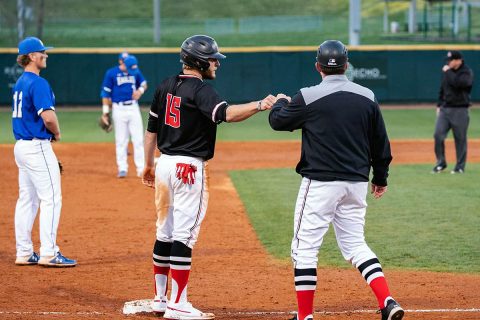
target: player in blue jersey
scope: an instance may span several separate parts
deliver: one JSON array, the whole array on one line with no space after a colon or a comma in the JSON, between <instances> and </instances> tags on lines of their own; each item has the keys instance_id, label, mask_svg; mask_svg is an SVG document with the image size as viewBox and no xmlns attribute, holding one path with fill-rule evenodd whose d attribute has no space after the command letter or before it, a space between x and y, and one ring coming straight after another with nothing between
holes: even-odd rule
<instances>
[{"instance_id":1,"label":"player in blue jersey","mask_svg":"<svg viewBox=\"0 0 480 320\"><path fill-rule=\"evenodd\" d=\"M13 91L12 118L13 133L17 141L14 148L15 161L19 169L19 197L15 208L16 260L17 265L38 265L56 267L72 267L76 265L76 261L65 257L60 253L56 240L58 226L61 212L62 200L59 164L52 148L51 141L59 141L61 137L60 129L55 112L55 98L49 83L43 78L39 76L41 70L46 68L46 61L48 57L45 51L52 47L45 47L39 39L34 37L28 37L19 43L17 61L20 66L24 68L24 72L15 85ZM31 231L40 206L40 257L34 250L31 238Z\"/></svg>"},{"instance_id":2,"label":"player in blue jersey","mask_svg":"<svg viewBox=\"0 0 480 320\"><path fill-rule=\"evenodd\" d=\"M110 105L112 108L113 121L115 132L116 154L116 160L118 168L118 177L122 178L126 177L128 170L127 153L129 138L131 137L134 150L134 161L136 168L136 174L140 177L143 171L144 161L143 134L143 124L138 101L147 89L147 82L138 67L138 62L135 56L122 53L119 57L119 65L108 70L105 75L102 86L101 94L102 100L103 121L107 124L109 120Z\"/></svg>"}]
</instances>

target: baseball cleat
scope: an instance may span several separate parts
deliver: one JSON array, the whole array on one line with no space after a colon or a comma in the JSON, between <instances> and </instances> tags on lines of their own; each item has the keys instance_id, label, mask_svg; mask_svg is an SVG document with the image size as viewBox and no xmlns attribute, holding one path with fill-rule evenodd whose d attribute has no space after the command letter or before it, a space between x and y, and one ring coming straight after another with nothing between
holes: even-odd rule
<instances>
[{"instance_id":1,"label":"baseball cleat","mask_svg":"<svg viewBox=\"0 0 480 320\"><path fill-rule=\"evenodd\" d=\"M127 176L127 172L125 171L119 171L117 177L120 178L125 178Z\"/></svg>"},{"instance_id":2,"label":"baseball cleat","mask_svg":"<svg viewBox=\"0 0 480 320\"><path fill-rule=\"evenodd\" d=\"M27 256L20 256L16 258L15 264L18 265L34 265L38 264L39 258L38 254L34 252L31 255Z\"/></svg>"},{"instance_id":3,"label":"baseball cleat","mask_svg":"<svg viewBox=\"0 0 480 320\"><path fill-rule=\"evenodd\" d=\"M166 296L160 296L162 297L155 296L154 300L152 302L151 307L154 313L164 313L166 310L168 301Z\"/></svg>"},{"instance_id":4,"label":"baseball cleat","mask_svg":"<svg viewBox=\"0 0 480 320\"><path fill-rule=\"evenodd\" d=\"M449 173L454 174L463 174L464 172L464 170L462 169L457 169L453 170Z\"/></svg>"},{"instance_id":5,"label":"baseball cleat","mask_svg":"<svg viewBox=\"0 0 480 320\"><path fill-rule=\"evenodd\" d=\"M439 173L445 170L447 166L445 165L437 165L432 169L432 173Z\"/></svg>"},{"instance_id":6,"label":"baseball cleat","mask_svg":"<svg viewBox=\"0 0 480 320\"><path fill-rule=\"evenodd\" d=\"M47 267L72 267L76 266L77 262L76 260L70 259L69 259L64 256L59 252L54 256L41 257L38 263L39 265Z\"/></svg>"},{"instance_id":7,"label":"baseball cleat","mask_svg":"<svg viewBox=\"0 0 480 320\"><path fill-rule=\"evenodd\" d=\"M404 315L404 311L401 307L395 300L391 299L387 302L387 304L385 308L381 309L382 318L380 319L385 320L400 320L402 319Z\"/></svg>"},{"instance_id":8,"label":"baseball cleat","mask_svg":"<svg viewBox=\"0 0 480 320\"><path fill-rule=\"evenodd\" d=\"M214 319L215 317L213 313L205 313L193 307L191 303L185 302L187 303L169 303L163 316L165 319L188 320Z\"/></svg>"}]
</instances>

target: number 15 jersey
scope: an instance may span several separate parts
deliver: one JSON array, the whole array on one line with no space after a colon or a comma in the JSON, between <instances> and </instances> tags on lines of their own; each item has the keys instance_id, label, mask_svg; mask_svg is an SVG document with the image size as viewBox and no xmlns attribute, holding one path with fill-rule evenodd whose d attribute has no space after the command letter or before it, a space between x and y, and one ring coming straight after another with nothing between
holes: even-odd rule
<instances>
[{"instance_id":1,"label":"number 15 jersey","mask_svg":"<svg viewBox=\"0 0 480 320\"><path fill-rule=\"evenodd\" d=\"M181 74L168 78L161 83L155 93L151 106L148 123L147 131L157 134L157 146L162 153L170 155L181 155L201 158L207 160L213 158L215 146L217 125L226 120L226 110L228 106L227 102L222 100L214 88L196 76Z\"/></svg>"}]
</instances>

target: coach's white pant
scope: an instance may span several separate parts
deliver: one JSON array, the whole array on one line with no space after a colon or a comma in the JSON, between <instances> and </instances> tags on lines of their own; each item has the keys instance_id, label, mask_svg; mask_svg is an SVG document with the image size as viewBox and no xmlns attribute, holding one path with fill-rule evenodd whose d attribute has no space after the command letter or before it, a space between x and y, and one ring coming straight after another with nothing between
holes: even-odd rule
<instances>
[{"instance_id":1,"label":"coach's white pant","mask_svg":"<svg viewBox=\"0 0 480 320\"><path fill-rule=\"evenodd\" d=\"M157 233L156 231L157 240L165 242L170 242L177 241L181 242L190 248L193 248L198 238L201 224L205 216L208 204L209 195L208 184L208 162L202 160L197 158L182 156L171 156L162 154L159 159L156 166L155 198L157 213ZM196 166L197 170L195 177L195 183L192 185L185 184L175 176L177 163L181 163L192 164Z\"/></svg>"},{"instance_id":2,"label":"coach's white pant","mask_svg":"<svg viewBox=\"0 0 480 320\"><path fill-rule=\"evenodd\" d=\"M366 197L368 186L367 182L334 181L330 182L319 181L303 178L300 188L296 204L294 222L294 234L291 249L291 254L295 269L316 268L318 260L317 256L330 223L333 225L338 245L344 258L356 266L365 261L377 257L365 243L364 233L365 217L367 204Z\"/></svg>"},{"instance_id":3,"label":"coach's white pant","mask_svg":"<svg viewBox=\"0 0 480 320\"><path fill-rule=\"evenodd\" d=\"M137 169L137 175L143 171L144 161L144 152L143 137L144 133L143 128L143 124L140 109L138 103L135 103L128 105L113 103L112 112L115 133L116 153L116 158L118 169L118 171L128 171L127 155L129 138L131 138L134 150L134 162Z\"/></svg>"},{"instance_id":4,"label":"coach's white pant","mask_svg":"<svg viewBox=\"0 0 480 320\"><path fill-rule=\"evenodd\" d=\"M38 209L40 206L40 240L41 244L40 251L40 256L53 256L60 250L56 244L56 239L61 210L62 202L60 175L57 159L53 151L50 141L46 140L20 140L16 142L14 149L15 160L19 170L19 197L16 205L15 216L15 228L17 256L26 256L33 253L33 246L31 238L31 233Z\"/></svg>"}]
</instances>

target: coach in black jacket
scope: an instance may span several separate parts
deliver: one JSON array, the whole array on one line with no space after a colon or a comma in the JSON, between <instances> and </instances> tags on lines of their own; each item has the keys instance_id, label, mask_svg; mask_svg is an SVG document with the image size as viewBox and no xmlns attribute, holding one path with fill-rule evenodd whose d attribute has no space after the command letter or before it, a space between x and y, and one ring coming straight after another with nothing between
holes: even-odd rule
<instances>
[{"instance_id":1,"label":"coach in black jacket","mask_svg":"<svg viewBox=\"0 0 480 320\"><path fill-rule=\"evenodd\" d=\"M388 167L392 159L389 141L380 109L373 92L369 89L349 81L345 75L348 64L348 50L340 41L329 40L322 43L318 49L315 67L324 80L318 85L302 89L292 98L280 94L269 115L269 123L274 130L285 131L302 130L302 140L301 157L296 170L302 177L294 215L294 234L291 246L291 255L294 266L295 287L297 296L298 312L294 319L299 320L313 320L313 303L317 280L318 253L330 224L333 224L338 244L344 258L357 268L376 296L381 313L381 320L401 320L404 312L400 305L392 298L379 260L365 241L364 231L369 175L372 168L371 192L375 198L380 198L387 190Z\"/></svg>"},{"instance_id":2,"label":"coach in black jacket","mask_svg":"<svg viewBox=\"0 0 480 320\"><path fill-rule=\"evenodd\" d=\"M473 72L464 62L462 54L458 51L449 51L446 59L447 63L443 66L442 71L443 71L437 111L437 118L434 136L435 140L435 146L436 164L432 172L437 173L443 171L447 166L445 155L445 151L444 142L449 130L452 129L455 142L457 163L451 174L463 173L465 169L467 150L467 132L469 120L470 93L472 89L473 79Z\"/></svg>"}]
</instances>

